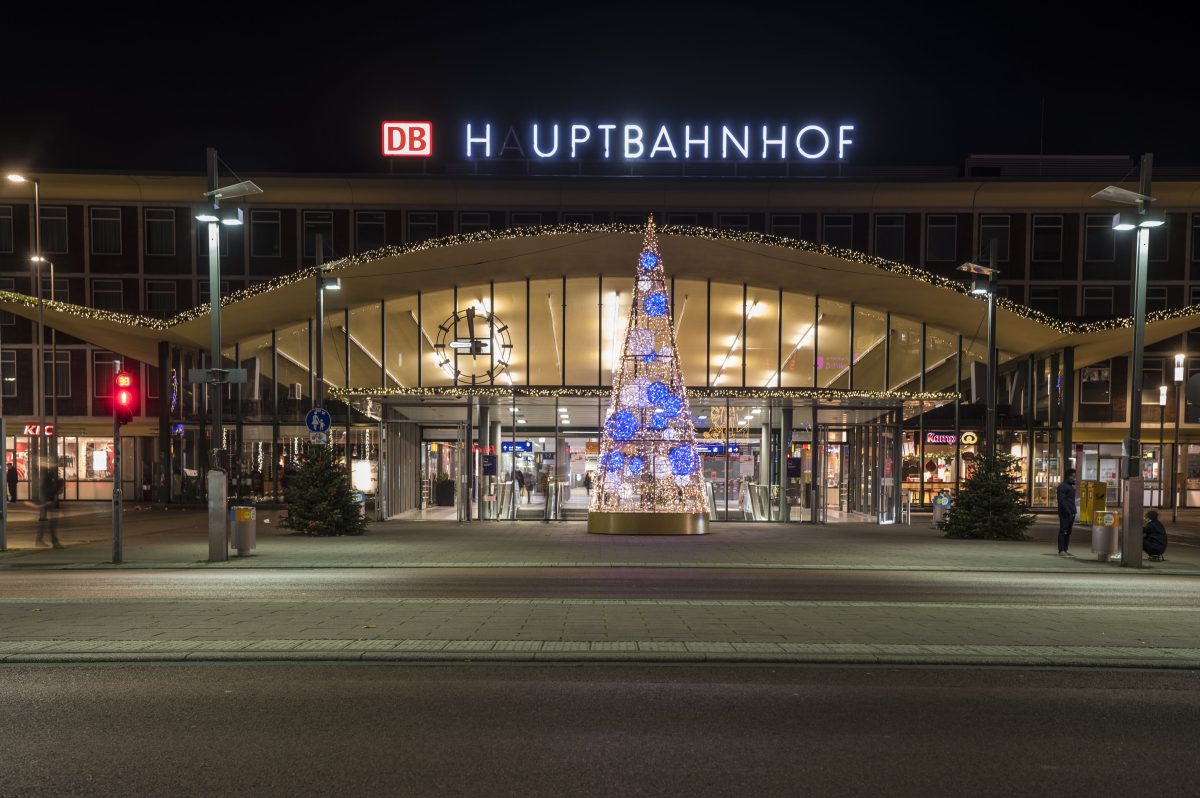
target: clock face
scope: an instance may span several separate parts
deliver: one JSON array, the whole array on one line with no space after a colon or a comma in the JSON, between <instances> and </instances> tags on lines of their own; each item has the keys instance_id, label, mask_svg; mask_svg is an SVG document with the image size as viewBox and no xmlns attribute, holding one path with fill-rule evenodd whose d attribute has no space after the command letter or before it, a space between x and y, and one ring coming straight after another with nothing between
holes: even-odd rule
<instances>
[{"instance_id":1,"label":"clock face","mask_svg":"<svg viewBox=\"0 0 1200 798\"><path fill-rule=\"evenodd\" d=\"M509 328L492 313L471 307L457 312L439 326L434 352L438 365L458 384L476 385L493 384L509 365L513 348Z\"/></svg>"}]
</instances>

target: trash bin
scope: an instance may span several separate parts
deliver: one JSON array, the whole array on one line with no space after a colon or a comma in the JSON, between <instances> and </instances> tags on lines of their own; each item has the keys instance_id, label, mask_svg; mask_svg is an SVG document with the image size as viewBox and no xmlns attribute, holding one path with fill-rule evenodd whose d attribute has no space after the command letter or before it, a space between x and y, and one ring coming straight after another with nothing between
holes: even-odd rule
<instances>
[{"instance_id":1,"label":"trash bin","mask_svg":"<svg viewBox=\"0 0 1200 798\"><path fill-rule=\"evenodd\" d=\"M251 550L256 548L256 508L252 506L232 506L231 511L231 528L232 546L236 549L238 556L246 556Z\"/></svg>"},{"instance_id":2,"label":"trash bin","mask_svg":"<svg viewBox=\"0 0 1200 798\"><path fill-rule=\"evenodd\" d=\"M1102 510L1094 513L1092 528L1092 550L1097 556L1098 561L1107 562L1111 556L1119 552L1120 545L1119 534L1119 512Z\"/></svg>"},{"instance_id":3,"label":"trash bin","mask_svg":"<svg viewBox=\"0 0 1200 798\"><path fill-rule=\"evenodd\" d=\"M360 516L365 517L366 514L365 509L365 494L361 492L353 492L352 501L358 508Z\"/></svg>"},{"instance_id":4,"label":"trash bin","mask_svg":"<svg viewBox=\"0 0 1200 798\"><path fill-rule=\"evenodd\" d=\"M950 494L947 492L940 492L933 500L932 526L936 528L945 516L951 505L952 501Z\"/></svg>"}]
</instances>

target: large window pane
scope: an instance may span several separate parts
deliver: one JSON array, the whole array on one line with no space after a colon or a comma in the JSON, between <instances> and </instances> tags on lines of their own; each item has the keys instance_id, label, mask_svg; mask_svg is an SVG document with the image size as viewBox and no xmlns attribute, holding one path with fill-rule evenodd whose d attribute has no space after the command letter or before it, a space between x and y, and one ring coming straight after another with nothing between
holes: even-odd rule
<instances>
[{"instance_id":1,"label":"large window pane","mask_svg":"<svg viewBox=\"0 0 1200 798\"><path fill-rule=\"evenodd\" d=\"M382 346L382 332L380 326L380 307L378 302L352 309L350 317L351 349L351 386L371 387L381 385L381 366L380 357Z\"/></svg>"},{"instance_id":2,"label":"large window pane","mask_svg":"<svg viewBox=\"0 0 1200 798\"><path fill-rule=\"evenodd\" d=\"M705 355L707 335L707 284L703 281L676 279L674 283L674 316L677 342L684 382L689 386L706 386L706 372L708 365Z\"/></svg>"},{"instance_id":3,"label":"large window pane","mask_svg":"<svg viewBox=\"0 0 1200 798\"><path fill-rule=\"evenodd\" d=\"M568 385L597 385L600 362L599 354L600 342L600 311L598 293L600 287L597 278L569 278L567 282L567 297L565 318L567 347L566 360L566 381Z\"/></svg>"},{"instance_id":4,"label":"large window pane","mask_svg":"<svg viewBox=\"0 0 1200 798\"><path fill-rule=\"evenodd\" d=\"M778 344L779 338L779 295L777 291L751 287L747 290L749 309L746 338L746 387L766 387L774 384L780 356Z\"/></svg>"},{"instance_id":5,"label":"large window pane","mask_svg":"<svg viewBox=\"0 0 1200 798\"><path fill-rule=\"evenodd\" d=\"M936 391L953 390L955 383L954 371L957 352L957 334L931 326L927 326L924 343L926 360L925 364L926 372L924 389L928 391ZM966 368L964 360L964 379L969 372Z\"/></svg>"},{"instance_id":6,"label":"large window pane","mask_svg":"<svg viewBox=\"0 0 1200 798\"><path fill-rule=\"evenodd\" d=\"M524 384L528 375L526 313L526 285L523 280L495 284L493 288L494 310L499 325L506 326L512 348L509 354L507 371L497 377L497 382L504 385L515 384L519 385Z\"/></svg>"},{"instance_id":7,"label":"large window pane","mask_svg":"<svg viewBox=\"0 0 1200 798\"><path fill-rule=\"evenodd\" d=\"M858 390L883 390L883 374L886 350L885 341L885 315L881 312L867 308L855 307L854 341L854 370L852 387Z\"/></svg>"},{"instance_id":8,"label":"large window pane","mask_svg":"<svg viewBox=\"0 0 1200 798\"><path fill-rule=\"evenodd\" d=\"M743 322L744 318L743 299L743 290L741 285L713 282L711 286L711 347L709 367L711 385L738 386L742 384L742 359L744 355Z\"/></svg>"},{"instance_id":9,"label":"large window pane","mask_svg":"<svg viewBox=\"0 0 1200 798\"><path fill-rule=\"evenodd\" d=\"M783 366L780 380L774 384L783 387L811 387L813 383L814 343L816 337L814 300L812 296L785 292L783 298Z\"/></svg>"},{"instance_id":10,"label":"large window pane","mask_svg":"<svg viewBox=\"0 0 1200 798\"><path fill-rule=\"evenodd\" d=\"M916 322L893 315L891 319L891 326L889 352L889 390L916 390L919 383L921 342L920 325Z\"/></svg>"},{"instance_id":11,"label":"large window pane","mask_svg":"<svg viewBox=\"0 0 1200 798\"><path fill-rule=\"evenodd\" d=\"M562 385L563 337L562 279L533 280L530 285L530 323L531 383L535 385Z\"/></svg>"},{"instance_id":12,"label":"large window pane","mask_svg":"<svg viewBox=\"0 0 1200 798\"><path fill-rule=\"evenodd\" d=\"M423 294L421 298L421 310L420 317L422 329L421 374L422 386L441 386L453 384L453 369L451 364L439 365L439 357L434 353L433 346L436 341L440 326L450 318L454 310L454 295L452 290L442 290Z\"/></svg>"},{"instance_id":13,"label":"large window pane","mask_svg":"<svg viewBox=\"0 0 1200 798\"><path fill-rule=\"evenodd\" d=\"M819 301L818 310L819 314L818 329L817 386L824 388L849 388L849 356L850 352L849 331L850 305L821 297Z\"/></svg>"},{"instance_id":14,"label":"large window pane","mask_svg":"<svg viewBox=\"0 0 1200 798\"><path fill-rule=\"evenodd\" d=\"M408 387L417 386L417 371L419 334L416 318L416 296L410 296L388 300L386 307L387 320L386 329L387 342L386 365L390 385Z\"/></svg>"}]
</instances>

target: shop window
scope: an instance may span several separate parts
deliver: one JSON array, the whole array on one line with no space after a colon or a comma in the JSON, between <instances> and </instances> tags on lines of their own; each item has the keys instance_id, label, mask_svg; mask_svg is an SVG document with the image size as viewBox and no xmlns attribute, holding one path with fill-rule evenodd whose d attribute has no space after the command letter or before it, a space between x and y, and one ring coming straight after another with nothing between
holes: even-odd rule
<instances>
[{"instance_id":1,"label":"shop window","mask_svg":"<svg viewBox=\"0 0 1200 798\"><path fill-rule=\"evenodd\" d=\"M1166 262L1169 258L1169 244L1170 216L1168 216L1166 223L1157 227L1149 228L1149 236L1148 259L1153 262Z\"/></svg>"},{"instance_id":2,"label":"shop window","mask_svg":"<svg viewBox=\"0 0 1200 798\"><path fill-rule=\"evenodd\" d=\"M57 351L57 361L55 361L53 351L47 351L44 355L44 383L47 396L56 396L60 398L69 398L71 394L71 350L61 350ZM51 367L56 363L56 368Z\"/></svg>"},{"instance_id":3,"label":"shop window","mask_svg":"<svg viewBox=\"0 0 1200 798\"><path fill-rule=\"evenodd\" d=\"M412 242L420 242L437 236L439 232L436 212L409 212L407 220L407 241Z\"/></svg>"},{"instance_id":4,"label":"shop window","mask_svg":"<svg viewBox=\"0 0 1200 798\"><path fill-rule=\"evenodd\" d=\"M956 246L957 242L957 217L953 215L928 215L927 220L926 245L926 260L937 262L954 262L957 258Z\"/></svg>"},{"instance_id":5,"label":"shop window","mask_svg":"<svg viewBox=\"0 0 1200 798\"><path fill-rule=\"evenodd\" d=\"M1168 308L1169 303L1167 286L1148 286L1146 297L1146 312L1165 310Z\"/></svg>"},{"instance_id":6,"label":"shop window","mask_svg":"<svg viewBox=\"0 0 1200 798\"><path fill-rule=\"evenodd\" d=\"M41 250L43 254L68 254L68 223L66 207L48 207L44 206L40 209L41 229Z\"/></svg>"},{"instance_id":7,"label":"shop window","mask_svg":"<svg viewBox=\"0 0 1200 798\"><path fill-rule=\"evenodd\" d=\"M386 220L385 213L381 211L358 211L355 218L356 222L355 238L358 252L366 252L383 247L386 243Z\"/></svg>"},{"instance_id":8,"label":"shop window","mask_svg":"<svg viewBox=\"0 0 1200 798\"><path fill-rule=\"evenodd\" d=\"M853 217L848 214L824 214L822 221L822 242L828 245L845 249L850 249L853 245Z\"/></svg>"},{"instance_id":9,"label":"shop window","mask_svg":"<svg viewBox=\"0 0 1200 798\"><path fill-rule=\"evenodd\" d=\"M43 276L41 279L41 296L47 299L62 302L69 302L69 283L67 279L63 278L55 278L52 292L51 290L51 284L49 276Z\"/></svg>"},{"instance_id":10,"label":"shop window","mask_svg":"<svg viewBox=\"0 0 1200 798\"><path fill-rule=\"evenodd\" d=\"M1096 262L1111 262L1115 260L1115 232L1112 227L1113 214L1088 214L1086 218L1085 249L1084 260Z\"/></svg>"},{"instance_id":11,"label":"shop window","mask_svg":"<svg viewBox=\"0 0 1200 798\"><path fill-rule=\"evenodd\" d=\"M304 246L303 257L307 259L315 259L317 250L316 239L318 235L322 237L321 249L323 262L327 262L334 257L333 236L333 213L329 211L306 211L302 211L303 235Z\"/></svg>"},{"instance_id":12,"label":"shop window","mask_svg":"<svg viewBox=\"0 0 1200 798\"><path fill-rule=\"evenodd\" d=\"M165 281L147 281L146 286L146 310L148 314L164 317L176 313L176 283Z\"/></svg>"},{"instance_id":13,"label":"shop window","mask_svg":"<svg viewBox=\"0 0 1200 798\"><path fill-rule=\"evenodd\" d=\"M459 231L464 234L484 231L490 229L490 214L486 212L460 212L459 217Z\"/></svg>"},{"instance_id":14,"label":"shop window","mask_svg":"<svg viewBox=\"0 0 1200 798\"><path fill-rule=\"evenodd\" d=\"M16 291L15 279L11 278L0 278L0 290L5 291ZM0 312L0 325L9 326L15 325L15 317L12 313L6 312Z\"/></svg>"},{"instance_id":15,"label":"shop window","mask_svg":"<svg viewBox=\"0 0 1200 798\"><path fill-rule=\"evenodd\" d=\"M111 398L114 378L114 361L119 359L118 355L108 351L97 350L93 352L93 393L96 398Z\"/></svg>"},{"instance_id":16,"label":"shop window","mask_svg":"<svg viewBox=\"0 0 1200 798\"><path fill-rule=\"evenodd\" d=\"M251 253L254 258L281 257L281 215L280 211L262 210L252 210L250 214Z\"/></svg>"},{"instance_id":17,"label":"shop window","mask_svg":"<svg viewBox=\"0 0 1200 798\"><path fill-rule=\"evenodd\" d=\"M746 232L749 232L749 216L746 214L729 214L723 213L718 215L718 227L722 229Z\"/></svg>"},{"instance_id":18,"label":"shop window","mask_svg":"<svg viewBox=\"0 0 1200 798\"><path fill-rule=\"evenodd\" d=\"M14 233L13 210L12 206L0 206L0 253L8 254L14 252Z\"/></svg>"},{"instance_id":19,"label":"shop window","mask_svg":"<svg viewBox=\"0 0 1200 798\"><path fill-rule=\"evenodd\" d=\"M1061 262L1063 255L1063 217L1059 215L1033 215L1032 251L1032 262Z\"/></svg>"},{"instance_id":20,"label":"shop window","mask_svg":"<svg viewBox=\"0 0 1200 798\"><path fill-rule=\"evenodd\" d=\"M16 352L12 350L2 350L0 354L0 389L4 398L13 398L17 396L17 381Z\"/></svg>"},{"instance_id":21,"label":"shop window","mask_svg":"<svg viewBox=\"0 0 1200 798\"><path fill-rule=\"evenodd\" d=\"M121 208L100 208L92 207L90 211L91 253L95 255L122 255L121 226Z\"/></svg>"},{"instance_id":22,"label":"shop window","mask_svg":"<svg viewBox=\"0 0 1200 798\"><path fill-rule=\"evenodd\" d=\"M1105 287L1085 286L1083 290L1082 315L1086 317L1098 318L1102 317L1106 318L1114 316L1114 291L1112 287Z\"/></svg>"},{"instance_id":23,"label":"shop window","mask_svg":"<svg viewBox=\"0 0 1200 798\"><path fill-rule=\"evenodd\" d=\"M875 255L889 260L900 261L904 260L905 234L905 216L897 214L889 214L875 216Z\"/></svg>"},{"instance_id":24,"label":"shop window","mask_svg":"<svg viewBox=\"0 0 1200 798\"><path fill-rule=\"evenodd\" d=\"M1046 314L1057 317L1061 315L1060 294L1061 289L1056 286L1031 286L1030 291L1030 299L1029 306Z\"/></svg>"},{"instance_id":25,"label":"shop window","mask_svg":"<svg viewBox=\"0 0 1200 798\"><path fill-rule=\"evenodd\" d=\"M572 212L572 213L562 213L562 220L564 224L593 224L595 215L592 213L582 213Z\"/></svg>"},{"instance_id":26,"label":"shop window","mask_svg":"<svg viewBox=\"0 0 1200 798\"><path fill-rule=\"evenodd\" d=\"M801 238L801 217L796 214L773 214L771 217L771 234L778 236L799 239Z\"/></svg>"},{"instance_id":27,"label":"shop window","mask_svg":"<svg viewBox=\"0 0 1200 798\"><path fill-rule=\"evenodd\" d=\"M517 227L540 226L543 222L542 214L534 212L513 212L511 215L511 226Z\"/></svg>"},{"instance_id":28,"label":"shop window","mask_svg":"<svg viewBox=\"0 0 1200 798\"><path fill-rule=\"evenodd\" d=\"M1080 376L1080 404L1107 405L1111 403L1111 361L1105 361L1079 370Z\"/></svg>"},{"instance_id":29,"label":"shop window","mask_svg":"<svg viewBox=\"0 0 1200 798\"><path fill-rule=\"evenodd\" d=\"M95 309L114 311L122 311L124 307L123 285L121 280L97 280L92 280L92 305Z\"/></svg>"},{"instance_id":30,"label":"shop window","mask_svg":"<svg viewBox=\"0 0 1200 798\"><path fill-rule=\"evenodd\" d=\"M209 256L208 230L208 224L198 222L196 236L198 258L205 259ZM229 257L230 251L230 231L225 225L217 225L219 257ZM200 270L207 270L207 261L203 260L199 263Z\"/></svg>"},{"instance_id":31,"label":"shop window","mask_svg":"<svg viewBox=\"0 0 1200 798\"><path fill-rule=\"evenodd\" d=\"M995 241L997 245L997 262L1006 262L1010 260L1011 226L1011 219L1009 215L986 214L980 216L979 241L979 258L985 263L989 255L991 242Z\"/></svg>"},{"instance_id":32,"label":"shop window","mask_svg":"<svg viewBox=\"0 0 1200 798\"><path fill-rule=\"evenodd\" d=\"M149 256L172 256L176 255L175 244L175 210L167 208L146 208L145 213L145 254Z\"/></svg>"}]
</instances>

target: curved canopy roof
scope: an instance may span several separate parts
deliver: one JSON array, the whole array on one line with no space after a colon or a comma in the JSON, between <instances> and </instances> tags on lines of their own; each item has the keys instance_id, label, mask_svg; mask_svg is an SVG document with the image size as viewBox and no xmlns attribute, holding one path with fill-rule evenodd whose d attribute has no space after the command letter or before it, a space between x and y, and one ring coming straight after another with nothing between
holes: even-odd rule
<instances>
[{"instance_id":1,"label":"curved canopy roof","mask_svg":"<svg viewBox=\"0 0 1200 798\"><path fill-rule=\"evenodd\" d=\"M986 305L959 283L917 268L834 247L761 234L669 225L659 228L659 241L669 275L680 278L746 283L754 286L800 292L889 312L973 337L979 329ZM326 264L326 272L343 280L338 306L352 307L467 284L533 278L607 275L629 278L643 230L639 225L606 224L530 227L450 236L405 246L390 246ZM45 323L68 334L138 360L154 362L159 341L196 349L207 349L210 334L207 304L165 320L46 301ZM1120 318L1093 325L1064 322L1003 299L998 302L997 347L1018 356L1076 346L1076 366L1083 366L1129 351L1130 318ZM222 301L222 333L224 342L241 340L303 321L313 315L313 268L309 268L230 295ZM1200 305L1149 315L1146 343L1164 340L1200 325ZM29 295L0 291L0 308L36 320L38 302Z\"/></svg>"}]
</instances>

